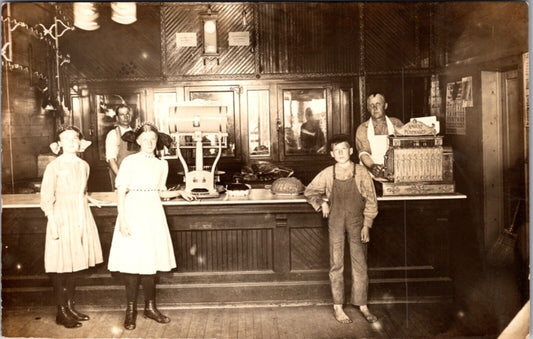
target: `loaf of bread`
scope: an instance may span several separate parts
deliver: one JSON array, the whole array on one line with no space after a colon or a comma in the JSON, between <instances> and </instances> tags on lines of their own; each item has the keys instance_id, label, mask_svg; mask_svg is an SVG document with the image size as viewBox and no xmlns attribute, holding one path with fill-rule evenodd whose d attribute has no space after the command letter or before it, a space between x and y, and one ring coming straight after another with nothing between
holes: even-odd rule
<instances>
[{"instance_id":1,"label":"loaf of bread","mask_svg":"<svg viewBox=\"0 0 533 339\"><path fill-rule=\"evenodd\" d=\"M271 191L276 194L300 194L304 192L305 187L300 180L290 177L292 178L279 178L275 180L272 184Z\"/></svg>"}]
</instances>

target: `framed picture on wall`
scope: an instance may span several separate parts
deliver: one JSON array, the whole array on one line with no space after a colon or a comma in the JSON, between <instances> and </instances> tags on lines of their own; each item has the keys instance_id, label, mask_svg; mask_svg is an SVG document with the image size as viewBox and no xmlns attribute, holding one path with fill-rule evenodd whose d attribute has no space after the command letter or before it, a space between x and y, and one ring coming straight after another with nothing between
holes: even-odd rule
<instances>
[{"instance_id":1,"label":"framed picture on wall","mask_svg":"<svg viewBox=\"0 0 533 339\"><path fill-rule=\"evenodd\" d=\"M98 156L100 160L106 160L105 153L105 141L107 134L117 126L116 107L120 104L126 104L131 108L130 125L134 127L139 125L141 121L141 99L139 93L130 93L128 94L123 93L119 94L100 94L96 95L96 109L98 148Z\"/></svg>"}]
</instances>

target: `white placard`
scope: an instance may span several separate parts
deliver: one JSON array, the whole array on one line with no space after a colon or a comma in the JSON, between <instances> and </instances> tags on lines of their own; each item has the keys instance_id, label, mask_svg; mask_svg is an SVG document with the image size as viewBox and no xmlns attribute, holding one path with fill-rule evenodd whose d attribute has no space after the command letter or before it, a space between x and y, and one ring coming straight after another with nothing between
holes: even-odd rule
<instances>
[{"instance_id":1,"label":"white placard","mask_svg":"<svg viewBox=\"0 0 533 339\"><path fill-rule=\"evenodd\" d=\"M523 67L523 79L524 101L524 123L525 127L529 128L529 73L529 52L527 52L522 55Z\"/></svg>"},{"instance_id":2,"label":"white placard","mask_svg":"<svg viewBox=\"0 0 533 339\"><path fill-rule=\"evenodd\" d=\"M462 100L463 98L462 106L465 107L473 107L473 103L472 84L472 76L468 76L470 77L463 77L462 80Z\"/></svg>"},{"instance_id":3,"label":"white placard","mask_svg":"<svg viewBox=\"0 0 533 339\"><path fill-rule=\"evenodd\" d=\"M197 47L197 33L195 32L185 32L179 33L180 32L176 33L176 44L178 48L185 47Z\"/></svg>"},{"instance_id":4,"label":"white placard","mask_svg":"<svg viewBox=\"0 0 533 339\"><path fill-rule=\"evenodd\" d=\"M241 31L243 32L229 32L228 40L229 46L249 46L250 44L250 37L249 32L245 31Z\"/></svg>"}]
</instances>

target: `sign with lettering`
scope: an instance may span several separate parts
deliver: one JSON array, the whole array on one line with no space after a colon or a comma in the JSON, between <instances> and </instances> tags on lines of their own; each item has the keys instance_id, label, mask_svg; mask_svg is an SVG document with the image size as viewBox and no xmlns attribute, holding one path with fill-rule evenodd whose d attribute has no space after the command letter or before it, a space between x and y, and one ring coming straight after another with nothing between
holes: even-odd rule
<instances>
[{"instance_id":1,"label":"sign with lettering","mask_svg":"<svg viewBox=\"0 0 533 339\"><path fill-rule=\"evenodd\" d=\"M250 44L250 37L249 32L245 31L241 31L243 32L229 32L228 39L229 46L249 46Z\"/></svg>"},{"instance_id":2,"label":"sign with lettering","mask_svg":"<svg viewBox=\"0 0 533 339\"><path fill-rule=\"evenodd\" d=\"M408 123L399 128L395 128L395 135L402 136L413 136L436 135L436 130L434 126L429 126L415 119L413 119Z\"/></svg>"},{"instance_id":3,"label":"sign with lettering","mask_svg":"<svg viewBox=\"0 0 533 339\"><path fill-rule=\"evenodd\" d=\"M185 47L197 47L197 33L195 32L184 32L180 33L176 33L176 44L178 48Z\"/></svg>"}]
</instances>

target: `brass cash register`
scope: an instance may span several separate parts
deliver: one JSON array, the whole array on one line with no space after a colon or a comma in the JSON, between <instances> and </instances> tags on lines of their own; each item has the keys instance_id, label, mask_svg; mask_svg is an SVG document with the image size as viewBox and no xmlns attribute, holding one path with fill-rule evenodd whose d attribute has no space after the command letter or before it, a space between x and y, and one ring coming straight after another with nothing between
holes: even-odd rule
<instances>
[{"instance_id":1,"label":"brass cash register","mask_svg":"<svg viewBox=\"0 0 533 339\"><path fill-rule=\"evenodd\" d=\"M436 135L435 128L426 125L414 119L402 127L396 128L395 135L388 136L389 147L385 156L384 162L383 177L387 180L379 180L382 190L382 196L441 194L455 193L455 185L453 179L453 154L451 148L443 146L443 137Z\"/></svg>"}]
</instances>

